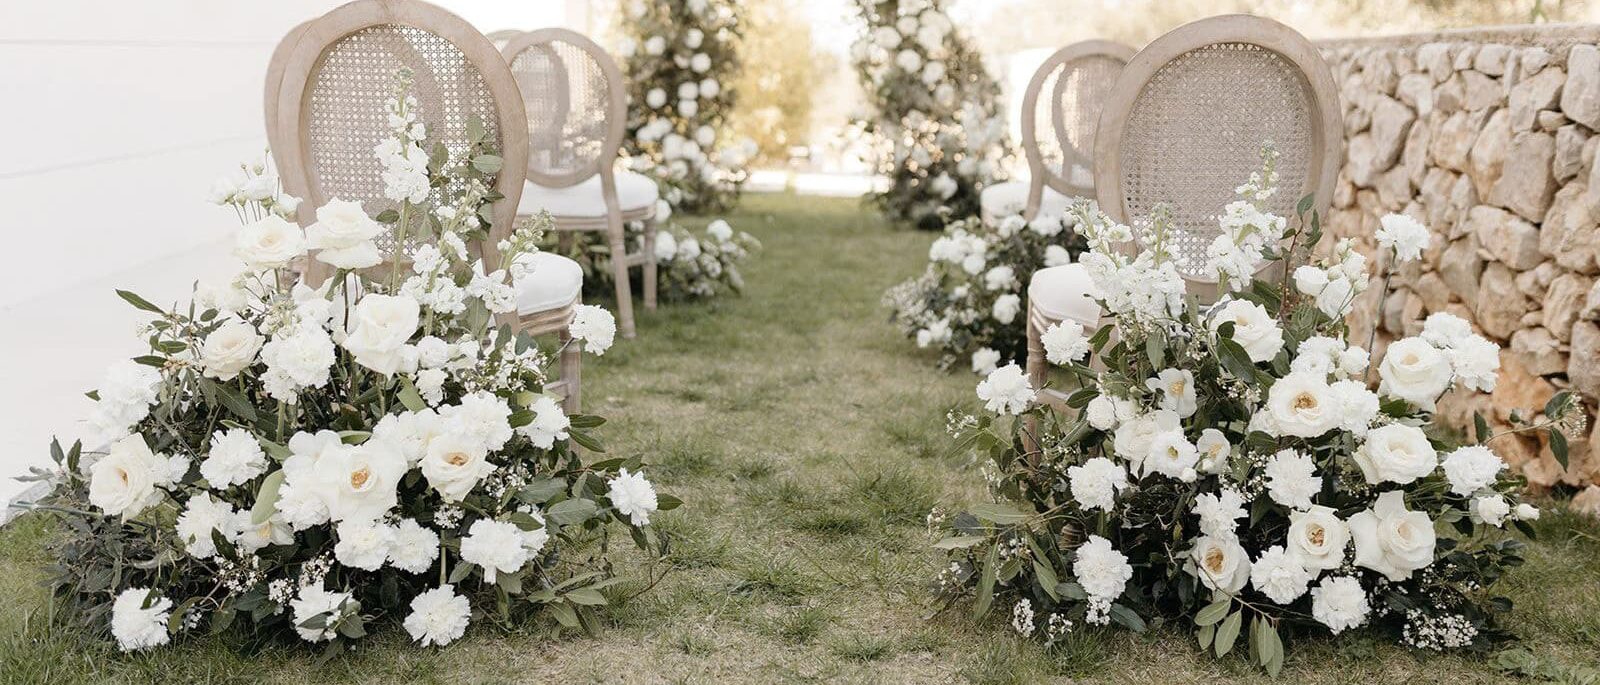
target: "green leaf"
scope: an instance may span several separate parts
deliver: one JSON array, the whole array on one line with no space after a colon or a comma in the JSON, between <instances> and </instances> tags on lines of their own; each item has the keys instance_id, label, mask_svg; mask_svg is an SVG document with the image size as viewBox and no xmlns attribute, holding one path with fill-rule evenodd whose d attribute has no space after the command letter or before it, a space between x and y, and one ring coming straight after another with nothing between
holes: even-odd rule
<instances>
[{"instance_id":1,"label":"green leaf","mask_svg":"<svg viewBox=\"0 0 1600 685\"><path fill-rule=\"evenodd\" d=\"M974 607L974 618L982 618L988 611L993 601L993 591L996 579L997 553L998 547L990 546L983 563L977 594L977 598Z\"/></svg>"},{"instance_id":2,"label":"green leaf","mask_svg":"<svg viewBox=\"0 0 1600 685\"><path fill-rule=\"evenodd\" d=\"M1489 426L1481 413L1475 411L1473 414L1473 419L1476 443L1483 444L1490 436Z\"/></svg>"},{"instance_id":3,"label":"green leaf","mask_svg":"<svg viewBox=\"0 0 1600 685\"><path fill-rule=\"evenodd\" d=\"M1228 615L1219 626L1214 641L1214 652L1219 657L1226 655L1234 645L1242 626L1242 611L1234 611Z\"/></svg>"},{"instance_id":4,"label":"green leaf","mask_svg":"<svg viewBox=\"0 0 1600 685\"><path fill-rule=\"evenodd\" d=\"M166 314L163 310L147 300L132 292L119 289L115 291L118 296L136 308L144 311L159 314Z\"/></svg>"},{"instance_id":5,"label":"green leaf","mask_svg":"<svg viewBox=\"0 0 1600 685\"><path fill-rule=\"evenodd\" d=\"M275 512L275 505L280 496L280 490L287 474L281 469L271 473L264 479L258 492L256 501L251 511L251 517L252 525L261 525L266 523Z\"/></svg>"},{"instance_id":6,"label":"green leaf","mask_svg":"<svg viewBox=\"0 0 1600 685\"><path fill-rule=\"evenodd\" d=\"M1544 406L1542 412L1547 419L1552 419L1560 413L1567 403L1570 396L1570 391L1563 390L1554 394L1547 402Z\"/></svg>"},{"instance_id":7,"label":"green leaf","mask_svg":"<svg viewBox=\"0 0 1600 685\"><path fill-rule=\"evenodd\" d=\"M659 494L657 511L669 511L682 506L683 502L678 497L666 494Z\"/></svg>"},{"instance_id":8,"label":"green leaf","mask_svg":"<svg viewBox=\"0 0 1600 685\"><path fill-rule=\"evenodd\" d=\"M1217 346L1222 366L1239 379L1248 381L1255 378L1257 371L1254 363L1250 358L1248 354L1238 343L1227 337L1218 337Z\"/></svg>"},{"instance_id":9,"label":"green leaf","mask_svg":"<svg viewBox=\"0 0 1600 685\"><path fill-rule=\"evenodd\" d=\"M480 117L474 116L468 119L466 130L469 142L474 144L483 142L487 136L487 132Z\"/></svg>"},{"instance_id":10,"label":"green leaf","mask_svg":"<svg viewBox=\"0 0 1600 685\"><path fill-rule=\"evenodd\" d=\"M1277 676L1283 666L1285 655L1281 639L1276 630L1266 618L1258 615L1252 621L1252 641L1255 645L1259 662L1273 677Z\"/></svg>"},{"instance_id":11,"label":"green leaf","mask_svg":"<svg viewBox=\"0 0 1600 685\"><path fill-rule=\"evenodd\" d=\"M472 166L479 171L486 174L494 174L501 170L503 166L503 161L501 157L494 155L484 154L473 158L472 162Z\"/></svg>"},{"instance_id":12,"label":"green leaf","mask_svg":"<svg viewBox=\"0 0 1600 685\"><path fill-rule=\"evenodd\" d=\"M1145 621L1134 611L1123 604L1113 604L1110 609L1109 615L1112 620L1125 627L1137 633L1143 633L1147 628Z\"/></svg>"},{"instance_id":13,"label":"green leaf","mask_svg":"<svg viewBox=\"0 0 1600 685\"><path fill-rule=\"evenodd\" d=\"M595 415L574 415L569 417L569 425L574 428L587 429L598 428L606 423L606 418Z\"/></svg>"},{"instance_id":14,"label":"green leaf","mask_svg":"<svg viewBox=\"0 0 1600 685\"><path fill-rule=\"evenodd\" d=\"M547 513L547 518L557 525L569 525L583 522L594 516L598 511L598 504L590 499L568 499L560 502L550 507Z\"/></svg>"},{"instance_id":15,"label":"green leaf","mask_svg":"<svg viewBox=\"0 0 1600 685\"><path fill-rule=\"evenodd\" d=\"M566 595L567 599L577 604L591 606L598 606L607 604L606 598L599 592L592 588L587 587L570 591Z\"/></svg>"},{"instance_id":16,"label":"green leaf","mask_svg":"<svg viewBox=\"0 0 1600 685\"><path fill-rule=\"evenodd\" d=\"M200 383L203 390L210 394L217 396L221 403L231 412L247 423L253 423L256 419L255 407L235 388L229 384L215 382L207 378L201 377Z\"/></svg>"},{"instance_id":17,"label":"green leaf","mask_svg":"<svg viewBox=\"0 0 1600 685\"><path fill-rule=\"evenodd\" d=\"M400 378L400 388L398 394L398 398L401 402L409 411L418 412L424 411L427 407L420 394L409 377L402 375Z\"/></svg>"},{"instance_id":18,"label":"green leaf","mask_svg":"<svg viewBox=\"0 0 1600 685\"><path fill-rule=\"evenodd\" d=\"M565 482L554 479L542 478L534 481L523 487L518 493L518 498L524 502L531 504L542 504L563 491L565 487Z\"/></svg>"},{"instance_id":19,"label":"green leaf","mask_svg":"<svg viewBox=\"0 0 1600 685\"><path fill-rule=\"evenodd\" d=\"M1555 459L1565 471L1567 469L1569 460L1569 446L1566 436L1558 429L1553 428L1549 430L1549 446Z\"/></svg>"},{"instance_id":20,"label":"green leaf","mask_svg":"<svg viewBox=\"0 0 1600 685\"><path fill-rule=\"evenodd\" d=\"M1146 354L1154 370L1159 371L1165 367L1165 337L1153 332L1146 340L1145 348Z\"/></svg>"},{"instance_id":21,"label":"green leaf","mask_svg":"<svg viewBox=\"0 0 1600 685\"><path fill-rule=\"evenodd\" d=\"M1202 608L1196 615L1194 619L1195 624L1199 626L1209 626L1221 621L1227 614L1232 605L1231 598L1224 597Z\"/></svg>"},{"instance_id":22,"label":"green leaf","mask_svg":"<svg viewBox=\"0 0 1600 685\"><path fill-rule=\"evenodd\" d=\"M933 548L943 550L950 550L970 548L988 539L987 536L977 535L965 535L944 538L934 543Z\"/></svg>"},{"instance_id":23,"label":"green leaf","mask_svg":"<svg viewBox=\"0 0 1600 685\"><path fill-rule=\"evenodd\" d=\"M564 603L551 603L549 606L552 616L563 626L569 628L579 628L579 621L575 611L572 606Z\"/></svg>"},{"instance_id":24,"label":"green leaf","mask_svg":"<svg viewBox=\"0 0 1600 685\"><path fill-rule=\"evenodd\" d=\"M1026 520L1028 515L1013 505L1001 503L987 503L973 506L969 512L980 519L1003 525L1019 523Z\"/></svg>"},{"instance_id":25,"label":"green leaf","mask_svg":"<svg viewBox=\"0 0 1600 685\"><path fill-rule=\"evenodd\" d=\"M1303 215L1311 210L1314 200L1314 194L1307 194L1298 201L1296 208L1296 215Z\"/></svg>"},{"instance_id":26,"label":"green leaf","mask_svg":"<svg viewBox=\"0 0 1600 685\"><path fill-rule=\"evenodd\" d=\"M1196 631L1196 636L1200 649L1207 650L1211 645L1214 638L1216 627L1215 625L1207 625L1200 628Z\"/></svg>"},{"instance_id":27,"label":"green leaf","mask_svg":"<svg viewBox=\"0 0 1600 685\"><path fill-rule=\"evenodd\" d=\"M1058 581L1055 571L1048 562L1048 559L1041 559L1036 557L1033 561L1034 572L1040 585L1051 598L1060 600L1056 589Z\"/></svg>"}]
</instances>

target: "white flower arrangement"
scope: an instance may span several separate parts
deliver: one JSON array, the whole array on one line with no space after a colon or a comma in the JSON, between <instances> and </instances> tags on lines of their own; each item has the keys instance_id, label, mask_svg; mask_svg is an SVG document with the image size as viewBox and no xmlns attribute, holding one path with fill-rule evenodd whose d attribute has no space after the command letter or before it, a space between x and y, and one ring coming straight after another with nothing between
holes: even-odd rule
<instances>
[{"instance_id":1,"label":"white flower arrangement","mask_svg":"<svg viewBox=\"0 0 1600 685\"><path fill-rule=\"evenodd\" d=\"M497 159L480 124L468 150L415 155L428 146L404 70L397 74L390 138L376 148L392 208L371 219L358 203L333 200L316 210L317 221L305 233L287 220L298 203L277 194L275 177L264 166L246 167L244 181L222 181L212 197L238 210L245 224L235 249L246 269L227 287L196 292L194 302L168 311L126 291L121 297L155 318L145 329L150 353L114 366L97 392L93 428L102 450L51 448L59 469L54 491L34 507L68 518L55 587L66 606L107 628L122 650L148 649L202 629L296 634L305 641L341 643L361 638L373 618L395 616L419 645L444 645L460 638L475 615L505 621L541 608L567 629L592 624L591 608L606 601L600 591L616 582L602 554L567 557L562 550L609 536L612 523L625 526L640 547L657 546L651 516L681 504L646 480L637 458L586 463L574 446L602 451L592 432L600 417L568 415L543 390L550 353L496 318L515 312L515 281L527 273L488 272L465 245L494 235L478 210L499 197L490 190ZM611 345L616 326L608 311L585 306L570 325L576 342L597 355ZM338 272L322 286L298 281L291 265L304 262L307 249ZM536 222L499 242L508 263L527 253L541 236ZM407 252L409 269L384 266L376 240L386 233Z\"/></svg>"},{"instance_id":2,"label":"white flower arrangement","mask_svg":"<svg viewBox=\"0 0 1600 685\"><path fill-rule=\"evenodd\" d=\"M1201 647L1221 657L1248 642L1249 658L1274 674L1282 667L1285 631L1340 633L1382 623L1410 646L1432 649L1484 645L1506 637L1497 618L1510 604L1488 586L1521 561L1522 544L1502 530L1513 527L1528 535L1539 510L1519 500L1481 420L1472 445L1455 446L1433 427L1432 406L1443 392L1493 388L1492 346L1455 318L1435 318L1423 336L1395 342L1376 371L1380 381L1373 391L1365 351L1347 344L1346 299L1367 280L1343 245L1318 273L1348 281L1337 307L1324 307L1325 280L1290 271L1292 283L1266 283L1253 277L1269 262L1307 259L1318 238L1313 220L1291 229L1252 202L1271 193L1271 164L1239 190L1249 208L1230 204L1208 269L1229 292L1216 304L1197 306L1173 280L1160 211L1141 233L1139 255L1130 258L1117 244L1137 237L1081 202L1075 208L1109 323L1087 336L1088 351L1078 347L1084 331L1052 327L1053 359L1083 381L1061 415L1029 403L1035 390L1014 366L999 367L977 386L988 413L955 422L959 443L987 459L993 501L942 520L947 536L935 545L952 556L942 596L952 602L975 593L978 616L997 601L1029 601L1030 622L1114 622L1139 632L1154 618L1191 622ZM1428 241L1410 221L1388 220L1394 264ZM1548 430L1557 444L1570 397L1553 398L1545 422L1512 430ZM1238 221L1271 229L1263 243L1243 239L1228 226ZM1115 559L1139 560L1128 573L1117 572Z\"/></svg>"},{"instance_id":3,"label":"white flower arrangement","mask_svg":"<svg viewBox=\"0 0 1600 685\"><path fill-rule=\"evenodd\" d=\"M742 294L747 287L742 266L761 251L762 245L756 237L744 231L735 231L725 219L713 219L699 236L670 219L674 215L666 201L658 201L657 220L658 224L653 257L656 261L658 297L666 301L686 301L710 299L726 292ZM574 240L569 255L584 268L584 288L598 295L613 293L615 277L611 267L610 252L602 233L586 233ZM639 251L643 249L642 225L635 224L628 228Z\"/></svg>"}]
</instances>

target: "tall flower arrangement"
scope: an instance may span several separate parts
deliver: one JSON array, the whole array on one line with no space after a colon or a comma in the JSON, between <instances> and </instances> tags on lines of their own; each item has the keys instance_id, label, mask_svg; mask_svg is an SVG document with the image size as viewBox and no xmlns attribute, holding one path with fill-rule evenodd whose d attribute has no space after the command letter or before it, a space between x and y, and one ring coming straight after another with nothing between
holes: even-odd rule
<instances>
[{"instance_id":1,"label":"tall flower arrangement","mask_svg":"<svg viewBox=\"0 0 1600 685\"><path fill-rule=\"evenodd\" d=\"M979 193L986 184L1001 179L1000 164L1009 152L998 84L983 65L981 56L956 29L941 0L855 0L866 30L852 47L851 56L868 99L869 109L858 124L874 143L878 171L890 179L890 188L874 196L877 203L893 220L928 230L940 230L947 222L979 214Z\"/></svg>"},{"instance_id":2,"label":"tall flower arrangement","mask_svg":"<svg viewBox=\"0 0 1600 685\"><path fill-rule=\"evenodd\" d=\"M725 211L734 204L748 172L745 165L754 154L753 143L729 141L728 121L737 99L733 86L741 70L739 50L744 28L740 4L729 0L628 0L619 54L623 57L629 92L627 147L635 169L656 179L663 187L663 195L675 209L698 213Z\"/></svg>"},{"instance_id":3,"label":"tall flower arrangement","mask_svg":"<svg viewBox=\"0 0 1600 685\"><path fill-rule=\"evenodd\" d=\"M549 352L495 318L515 314L516 282L531 275L521 259L539 238L541 223L498 233L506 270L486 266L467 246L491 235L492 178L501 162L479 122L470 124L471 146L455 152L429 140L403 69L396 77L390 136L377 147L386 195L397 206L371 219L359 203L335 199L316 209L316 222L304 231L288 221L299 202L278 194L276 179L263 163L217 185L212 199L237 210L244 224L233 248L244 269L229 283L197 289L192 302L167 310L127 291L118 294L152 318L142 329L148 353L113 366L93 397L97 453L53 444L56 488L35 508L57 514L64 522L52 583L69 616L94 631L108 630L122 650L151 649L184 634L238 630L256 641L287 635L336 648L364 636L373 619L393 619L420 645L443 645L459 639L472 621L503 624L540 611L569 628L590 628L614 578L606 554L610 529L620 523L640 547L656 546L651 517L679 502L654 490L637 459L585 460L575 446L602 451L592 432L601 418L567 414L545 390ZM584 306L571 324L575 342L596 355L609 348L616 327L606 310ZM308 254L336 273L323 284L297 281L294 266ZM407 258L385 266L376 241L388 235Z\"/></svg>"},{"instance_id":4,"label":"tall flower arrangement","mask_svg":"<svg viewBox=\"0 0 1600 685\"><path fill-rule=\"evenodd\" d=\"M1018 366L1001 366L976 387L987 413L952 420L961 445L983 454L993 501L954 516L933 516L951 560L938 581L947 600L974 595L977 615L1005 606L1017 632L1055 643L1079 625L1115 623L1140 631L1153 619L1179 620L1192 627L1200 647L1219 656L1238 651L1275 674L1283 663L1286 636L1375 628L1417 649L1479 648L1505 637L1496 618L1511 607L1491 586L1520 561L1523 544L1505 529L1529 533L1539 510L1519 499L1483 421L1463 445L1433 422L1434 403L1444 392L1490 391L1498 368L1497 350L1462 320L1446 314L1430 315L1419 336L1396 341L1373 369L1365 349L1350 343L1344 319L1359 289L1330 283L1366 283L1364 259L1341 244L1331 259L1311 260L1309 247L1320 237L1315 217L1291 227L1261 207L1274 191L1269 167L1240 188L1241 199L1225 208L1204 268L1221 282L1222 299L1204 307L1184 292L1162 211L1137 229L1116 224L1087 203L1076 205L1077 226L1091 247L1082 260L1097 282L1108 323L1095 331L1067 321L1043 335L1049 359L1077 380L1065 416L1035 407L1035 389ZM1391 215L1378 239L1400 261L1413 259L1430 238L1425 228L1408 217ZM1253 279L1263 263L1303 261L1290 285ZM1544 410L1557 418L1573 403L1563 394ZM1519 430L1559 430L1560 418ZM1140 245L1134 258L1121 248L1132 240Z\"/></svg>"},{"instance_id":5,"label":"tall flower arrangement","mask_svg":"<svg viewBox=\"0 0 1600 685\"><path fill-rule=\"evenodd\" d=\"M742 265L761 251L761 242L748 232L735 230L725 219L714 219L698 235L671 219L674 214L669 204L663 200L658 202L655 219L659 224L653 257L658 267L658 295L664 301L685 301L709 299L725 292L742 293L745 287ZM613 293L614 278L609 247L601 240L583 237L601 235L597 233L584 233L577 236L568 254L584 268L584 292L602 296ZM630 226L630 233L636 249L643 249L642 226Z\"/></svg>"}]
</instances>

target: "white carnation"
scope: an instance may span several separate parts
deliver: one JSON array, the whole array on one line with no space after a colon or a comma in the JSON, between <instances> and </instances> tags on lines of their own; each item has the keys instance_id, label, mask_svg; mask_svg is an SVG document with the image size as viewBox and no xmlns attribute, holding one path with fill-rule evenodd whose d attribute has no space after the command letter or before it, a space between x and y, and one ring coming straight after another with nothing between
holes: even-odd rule
<instances>
[{"instance_id":1,"label":"white carnation","mask_svg":"<svg viewBox=\"0 0 1600 685\"><path fill-rule=\"evenodd\" d=\"M541 395L537 398L529 408L535 415L530 423L517 429L536 447L542 449L551 449L557 440L566 440L569 436L570 421L555 398Z\"/></svg>"},{"instance_id":2,"label":"white carnation","mask_svg":"<svg viewBox=\"0 0 1600 685\"><path fill-rule=\"evenodd\" d=\"M1093 428L1103 431L1113 428L1117 423L1115 404L1111 399L1103 395L1099 395L1090 401L1085 410L1087 420Z\"/></svg>"},{"instance_id":3,"label":"white carnation","mask_svg":"<svg viewBox=\"0 0 1600 685\"><path fill-rule=\"evenodd\" d=\"M986 410L998 414L1021 415L1035 399L1035 392L1021 368L1014 363L1010 363L991 372L976 386L976 393L979 399L984 401Z\"/></svg>"},{"instance_id":4,"label":"white carnation","mask_svg":"<svg viewBox=\"0 0 1600 685\"><path fill-rule=\"evenodd\" d=\"M1073 566L1074 578L1090 597L1108 603L1117 599L1123 594L1127 581L1132 578L1133 571L1125 556L1113 548L1110 541L1098 535L1091 534L1086 542L1076 550Z\"/></svg>"},{"instance_id":5,"label":"white carnation","mask_svg":"<svg viewBox=\"0 0 1600 685\"><path fill-rule=\"evenodd\" d=\"M1019 294L1007 293L996 298L992 308L992 315L997 322L1008 325L1014 321L1021 310L1021 300Z\"/></svg>"},{"instance_id":6,"label":"white carnation","mask_svg":"<svg viewBox=\"0 0 1600 685\"><path fill-rule=\"evenodd\" d=\"M1284 546L1274 546L1262 552L1252 566L1250 576L1252 586L1257 590L1279 605L1287 605L1305 593L1310 582L1316 575L1303 567L1297 558L1285 550Z\"/></svg>"},{"instance_id":7,"label":"white carnation","mask_svg":"<svg viewBox=\"0 0 1600 685\"><path fill-rule=\"evenodd\" d=\"M1358 579L1353 576L1326 577L1311 591L1313 617L1325 625L1336 635L1346 630L1358 627L1364 623L1370 610L1368 598Z\"/></svg>"},{"instance_id":8,"label":"white carnation","mask_svg":"<svg viewBox=\"0 0 1600 685\"><path fill-rule=\"evenodd\" d=\"M1001 358L1001 353L993 348L981 347L973 352L970 359L970 367L973 373L984 375L991 373L997 368Z\"/></svg>"},{"instance_id":9,"label":"white carnation","mask_svg":"<svg viewBox=\"0 0 1600 685\"><path fill-rule=\"evenodd\" d=\"M1244 499L1235 489L1225 488L1216 494L1204 493L1197 495L1194 500L1193 511L1199 518L1199 527L1204 536L1220 539L1236 538L1236 520L1246 517L1248 513L1243 507Z\"/></svg>"},{"instance_id":10,"label":"white carnation","mask_svg":"<svg viewBox=\"0 0 1600 685\"><path fill-rule=\"evenodd\" d=\"M239 428L215 432L210 439L210 449L200 465L200 473L213 488L224 488L245 483L265 472L267 465L266 456L259 443L249 431Z\"/></svg>"},{"instance_id":11,"label":"white carnation","mask_svg":"<svg viewBox=\"0 0 1600 685\"><path fill-rule=\"evenodd\" d=\"M1503 496L1496 494L1475 497L1470 504L1470 512L1474 520L1483 522L1495 527L1501 527L1512 512L1511 506Z\"/></svg>"},{"instance_id":12,"label":"white carnation","mask_svg":"<svg viewBox=\"0 0 1600 685\"><path fill-rule=\"evenodd\" d=\"M155 596L153 591L143 588L129 588L118 594L112 606L111 629L119 648L125 652L138 651L167 644L170 640L168 624L173 602L167 598Z\"/></svg>"},{"instance_id":13,"label":"white carnation","mask_svg":"<svg viewBox=\"0 0 1600 685\"><path fill-rule=\"evenodd\" d=\"M297 598L291 601L292 620L298 635L304 640L315 643L331 640L338 635L337 625L346 615L350 609L347 605L351 598L349 593L329 591L319 587L305 586L300 588ZM323 618L322 627L307 627L306 623L319 616Z\"/></svg>"},{"instance_id":14,"label":"white carnation","mask_svg":"<svg viewBox=\"0 0 1600 685\"><path fill-rule=\"evenodd\" d=\"M1309 509L1312 505L1312 499L1322 488L1322 478L1315 473L1315 464L1311 457L1288 448L1280 451L1270 458L1264 471L1268 493L1275 502L1294 509L1302 510Z\"/></svg>"},{"instance_id":15,"label":"white carnation","mask_svg":"<svg viewBox=\"0 0 1600 685\"><path fill-rule=\"evenodd\" d=\"M601 355L612 346L616 331L616 324L613 315L602 307L580 304L575 307L575 314L569 326L569 331L572 337L583 344L583 349L597 356Z\"/></svg>"},{"instance_id":16,"label":"white carnation","mask_svg":"<svg viewBox=\"0 0 1600 685\"><path fill-rule=\"evenodd\" d=\"M1129 487L1126 470L1123 466L1103 457L1094 457L1080 465L1067 468L1069 485L1072 496L1084 509L1098 509L1109 512L1114 506L1116 493Z\"/></svg>"},{"instance_id":17,"label":"white carnation","mask_svg":"<svg viewBox=\"0 0 1600 685\"><path fill-rule=\"evenodd\" d=\"M1091 347L1082 324L1076 321L1066 320L1051 325L1041 336L1040 340L1046 352L1047 359L1052 363L1063 366L1081 360L1089 354Z\"/></svg>"},{"instance_id":18,"label":"white carnation","mask_svg":"<svg viewBox=\"0 0 1600 685\"><path fill-rule=\"evenodd\" d=\"M217 551L213 535L214 530L231 543L238 536L236 512L232 504L211 498L210 493L202 493L189 499L183 512L179 515L175 524L175 534L184 543L187 554L198 559L207 559L215 555Z\"/></svg>"},{"instance_id":19,"label":"white carnation","mask_svg":"<svg viewBox=\"0 0 1600 685\"><path fill-rule=\"evenodd\" d=\"M412 574L420 574L429 570L439 555L440 541L438 534L410 517L400 520L394 527L393 532L394 536L388 552L388 562L395 567Z\"/></svg>"},{"instance_id":20,"label":"white carnation","mask_svg":"<svg viewBox=\"0 0 1600 685\"><path fill-rule=\"evenodd\" d=\"M1399 262L1404 263L1420 258L1422 250L1426 249L1431 241L1431 235L1425 226L1407 215L1390 213L1380 219L1380 227L1374 236L1381 247L1393 250Z\"/></svg>"},{"instance_id":21,"label":"white carnation","mask_svg":"<svg viewBox=\"0 0 1600 685\"><path fill-rule=\"evenodd\" d=\"M620 515L627 517L632 526L648 526L650 515L658 509L658 498L653 486L641 473L630 474L625 468L620 470L619 475L610 480L607 496L613 506Z\"/></svg>"},{"instance_id":22,"label":"white carnation","mask_svg":"<svg viewBox=\"0 0 1600 685\"><path fill-rule=\"evenodd\" d=\"M486 582L494 583L498 573L514 573L520 570L530 557L522 542L522 531L512 523L487 519L479 519L469 528L468 535L461 540L460 553L463 560L481 566Z\"/></svg>"},{"instance_id":23,"label":"white carnation","mask_svg":"<svg viewBox=\"0 0 1600 685\"><path fill-rule=\"evenodd\" d=\"M403 626L412 639L423 646L437 645L442 646L450 643L463 636L470 621L471 609L468 599L455 593L453 586L447 584L421 593L414 598L410 605L412 612L404 619Z\"/></svg>"},{"instance_id":24,"label":"white carnation","mask_svg":"<svg viewBox=\"0 0 1600 685\"><path fill-rule=\"evenodd\" d=\"M340 564L349 567L372 571L380 569L389 556L395 541L395 530L382 522L358 520L349 520L339 524L337 531L338 540L334 549L335 557Z\"/></svg>"}]
</instances>

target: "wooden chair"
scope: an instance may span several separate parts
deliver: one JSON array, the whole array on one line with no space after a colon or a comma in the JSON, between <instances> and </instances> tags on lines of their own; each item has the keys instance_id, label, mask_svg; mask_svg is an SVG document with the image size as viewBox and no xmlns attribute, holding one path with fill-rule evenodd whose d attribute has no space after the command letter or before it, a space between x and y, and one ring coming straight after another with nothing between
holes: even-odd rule
<instances>
[{"instance_id":1,"label":"wooden chair","mask_svg":"<svg viewBox=\"0 0 1600 685\"><path fill-rule=\"evenodd\" d=\"M549 211L564 247L570 246L570 231L605 231L615 285L620 330L626 339L636 336L629 268L642 266L644 307L650 311L656 308L657 284L655 208L660 194L655 182L642 174L614 168L624 138L627 105L622 75L615 61L589 38L568 29L546 28L511 37L501 50L521 92L526 115L527 180L517 212L521 217ZM624 225L637 221L645 223L642 250L629 254Z\"/></svg>"},{"instance_id":2,"label":"wooden chair","mask_svg":"<svg viewBox=\"0 0 1600 685\"><path fill-rule=\"evenodd\" d=\"M384 196L380 162L373 148L390 133L387 119L395 71L404 66L413 70L413 91L430 138L457 153L468 146L467 124L474 116L481 120L505 161L493 184L504 197L492 206L491 236L468 246L491 269L502 267L497 243L512 232L528 154L523 104L509 69L491 43L462 18L419 0L355 0L299 27L276 50L265 90L273 98L273 74L281 75L275 105L269 104L267 118L276 125L274 153L286 191L305 201L298 220L303 227L315 222L315 209L334 197L358 201L374 216L396 205ZM519 319L531 333L557 333L564 341L581 291L581 268L574 262L550 253L532 255L535 276L523 280L518 315L501 317L508 323ZM561 361L561 378L547 389L564 398L568 413L578 410L579 346L566 344ZM387 261L404 258L404 247L385 235L377 242ZM329 266L309 259L307 279L316 284L331 275ZM444 195L455 190L447 187L433 192Z\"/></svg>"},{"instance_id":3,"label":"wooden chair","mask_svg":"<svg viewBox=\"0 0 1600 685\"><path fill-rule=\"evenodd\" d=\"M1135 50L1111 41L1094 40L1075 43L1056 51L1037 69L1027 85L1022 102L1022 147L1029 170L1029 178L986 186L979 198L984 220L993 222L1020 212L1029 222L1042 213L1064 215L1073 197L1094 197L1092 172L1095 132L1104 100L1116 78Z\"/></svg>"}]
</instances>

